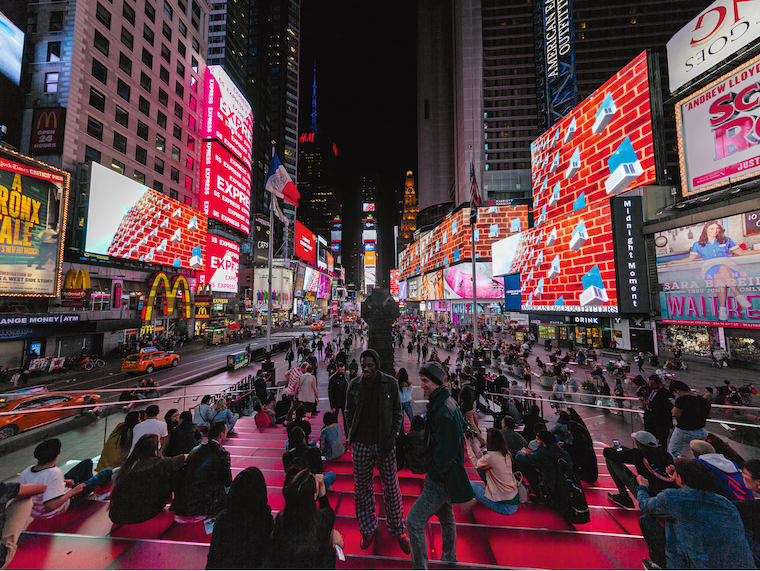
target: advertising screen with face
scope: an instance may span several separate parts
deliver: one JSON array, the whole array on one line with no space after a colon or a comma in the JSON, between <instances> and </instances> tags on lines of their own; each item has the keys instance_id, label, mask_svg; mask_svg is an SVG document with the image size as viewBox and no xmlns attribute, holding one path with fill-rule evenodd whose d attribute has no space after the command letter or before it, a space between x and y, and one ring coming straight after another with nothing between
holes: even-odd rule
<instances>
[{"instance_id":1,"label":"advertising screen with face","mask_svg":"<svg viewBox=\"0 0 760 571\"><path fill-rule=\"evenodd\" d=\"M422 275L422 291L420 295L421 299L431 301L444 299L444 270L442 269Z\"/></svg>"},{"instance_id":2,"label":"advertising screen with face","mask_svg":"<svg viewBox=\"0 0 760 571\"><path fill-rule=\"evenodd\" d=\"M513 261L517 253L517 249L520 243L520 234L516 234L492 244L491 253L494 276L502 276L511 273L510 269Z\"/></svg>"},{"instance_id":3,"label":"advertising screen with face","mask_svg":"<svg viewBox=\"0 0 760 571\"><path fill-rule=\"evenodd\" d=\"M443 272L445 299L473 299L472 263L465 263L446 268ZM488 299L504 299L504 286L502 278L493 278L491 263L477 262L476 267L475 291L479 300Z\"/></svg>"},{"instance_id":4,"label":"advertising screen with face","mask_svg":"<svg viewBox=\"0 0 760 571\"><path fill-rule=\"evenodd\" d=\"M249 171L222 146L216 142L203 142L201 146L201 176L202 180L200 198L200 209L209 217L242 231L247 235L250 231L251 177Z\"/></svg>"},{"instance_id":5,"label":"advertising screen with face","mask_svg":"<svg viewBox=\"0 0 760 571\"><path fill-rule=\"evenodd\" d=\"M204 105L204 118L201 136L205 139L215 139L226 146L250 171L251 164L253 117L252 108L244 96L221 66L214 65L207 67L205 72L206 98Z\"/></svg>"},{"instance_id":6,"label":"advertising screen with face","mask_svg":"<svg viewBox=\"0 0 760 571\"><path fill-rule=\"evenodd\" d=\"M319 280L319 284L317 292L317 298L321 299L325 299L329 298L331 290L331 281L328 275L320 274Z\"/></svg>"},{"instance_id":7,"label":"advertising screen with face","mask_svg":"<svg viewBox=\"0 0 760 571\"><path fill-rule=\"evenodd\" d=\"M724 76L676 105L676 112L682 180L682 194L687 196L746 179L757 177L760 173L760 138L757 134L756 118L760 109L760 90L757 79L760 72L760 57L756 57L730 74Z\"/></svg>"},{"instance_id":8,"label":"advertising screen with face","mask_svg":"<svg viewBox=\"0 0 760 571\"><path fill-rule=\"evenodd\" d=\"M663 323L730 327L737 328L760 328L760 209L737 215L712 220L655 234L656 257L662 319Z\"/></svg>"},{"instance_id":9,"label":"advertising screen with face","mask_svg":"<svg viewBox=\"0 0 760 571\"><path fill-rule=\"evenodd\" d=\"M0 210L2 214L0 226L0 295L28 295L55 296L59 290L60 266L62 255L62 240L65 229L62 221L68 198L69 174L36 162L32 165L0 157Z\"/></svg>"},{"instance_id":10,"label":"advertising screen with face","mask_svg":"<svg viewBox=\"0 0 760 571\"><path fill-rule=\"evenodd\" d=\"M94 162L91 165L90 187L85 245L86 252L188 269L205 270L205 252L208 221L204 214Z\"/></svg>"},{"instance_id":11,"label":"advertising screen with face","mask_svg":"<svg viewBox=\"0 0 760 571\"><path fill-rule=\"evenodd\" d=\"M215 235L208 235L206 245L207 266L205 273L201 274L201 284L209 284L213 291L218 291L236 293L238 289L239 265L239 254L240 248L237 243Z\"/></svg>"},{"instance_id":12,"label":"advertising screen with face","mask_svg":"<svg viewBox=\"0 0 760 571\"><path fill-rule=\"evenodd\" d=\"M299 258L308 264L316 266L316 259L317 251L316 236L300 222L296 219L295 224L295 256Z\"/></svg>"}]
</instances>

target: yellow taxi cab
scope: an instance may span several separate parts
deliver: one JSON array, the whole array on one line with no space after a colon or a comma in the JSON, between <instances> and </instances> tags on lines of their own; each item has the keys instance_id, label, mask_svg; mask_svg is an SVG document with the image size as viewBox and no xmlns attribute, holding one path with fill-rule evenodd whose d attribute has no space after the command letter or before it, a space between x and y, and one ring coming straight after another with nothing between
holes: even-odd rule
<instances>
[{"instance_id":1,"label":"yellow taxi cab","mask_svg":"<svg viewBox=\"0 0 760 571\"><path fill-rule=\"evenodd\" d=\"M98 394L83 394L49 393L42 389L38 391L11 393L7 393L0 397L0 412L7 413L0 416L0 442L21 432L71 416L91 411L95 408L74 408L78 406L96 405L102 401Z\"/></svg>"},{"instance_id":2,"label":"yellow taxi cab","mask_svg":"<svg viewBox=\"0 0 760 571\"><path fill-rule=\"evenodd\" d=\"M137 373L139 372L152 373L155 369L163 367L175 367L179 365L180 357L177 353L155 350L149 351L144 351L137 354L129 355L123 362L121 369L122 372Z\"/></svg>"},{"instance_id":3,"label":"yellow taxi cab","mask_svg":"<svg viewBox=\"0 0 760 571\"><path fill-rule=\"evenodd\" d=\"M325 326L325 322L320 320L315 322L311 325L311 330L313 331L322 330Z\"/></svg>"}]
</instances>

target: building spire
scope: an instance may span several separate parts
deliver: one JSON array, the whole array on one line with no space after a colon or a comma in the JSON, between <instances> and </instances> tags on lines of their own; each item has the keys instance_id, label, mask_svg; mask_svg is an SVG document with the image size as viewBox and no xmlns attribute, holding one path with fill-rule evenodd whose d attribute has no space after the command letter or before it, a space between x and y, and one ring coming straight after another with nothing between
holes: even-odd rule
<instances>
[{"instance_id":1,"label":"building spire","mask_svg":"<svg viewBox=\"0 0 760 571\"><path fill-rule=\"evenodd\" d=\"M312 97L311 125L311 128L316 134L318 129L317 124L317 94L316 71L316 61L314 61L313 70Z\"/></svg>"}]
</instances>

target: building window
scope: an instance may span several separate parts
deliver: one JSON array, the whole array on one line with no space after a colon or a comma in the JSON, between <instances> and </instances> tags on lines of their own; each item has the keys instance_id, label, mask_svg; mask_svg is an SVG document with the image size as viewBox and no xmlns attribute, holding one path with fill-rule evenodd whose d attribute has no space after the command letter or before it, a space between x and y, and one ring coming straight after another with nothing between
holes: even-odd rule
<instances>
[{"instance_id":1,"label":"building window","mask_svg":"<svg viewBox=\"0 0 760 571\"><path fill-rule=\"evenodd\" d=\"M146 25L144 25L144 29L143 34L144 39L152 46L154 45L154 34L153 30Z\"/></svg>"},{"instance_id":2,"label":"building window","mask_svg":"<svg viewBox=\"0 0 760 571\"><path fill-rule=\"evenodd\" d=\"M189 135L187 137L187 146L189 150L194 151L195 147L195 139L193 136Z\"/></svg>"},{"instance_id":3,"label":"building window","mask_svg":"<svg viewBox=\"0 0 760 571\"><path fill-rule=\"evenodd\" d=\"M170 63L171 57L170 49L164 44L162 44L161 51L161 57L168 63Z\"/></svg>"},{"instance_id":4,"label":"building window","mask_svg":"<svg viewBox=\"0 0 760 571\"><path fill-rule=\"evenodd\" d=\"M167 122L167 116L163 113L159 111L157 111L157 123L162 129L166 130Z\"/></svg>"},{"instance_id":5,"label":"building window","mask_svg":"<svg viewBox=\"0 0 760 571\"><path fill-rule=\"evenodd\" d=\"M134 36L126 28L122 26L121 35L121 42L127 47L131 50L133 50L134 40Z\"/></svg>"},{"instance_id":6,"label":"building window","mask_svg":"<svg viewBox=\"0 0 760 571\"><path fill-rule=\"evenodd\" d=\"M49 32L63 31L64 11L55 11L50 13Z\"/></svg>"},{"instance_id":7,"label":"building window","mask_svg":"<svg viewBox=\"0 0 760 571\"><path fill-rule=\"evenodd\" d=\"M159 71L160 79L167 85L169 85L169 71L165 68L162 66L160 66L160 73Z\"/></svg>"},{"instance_id":8,"label":"building window","mask_svg":"<svg viewBox=\"0 0 760 571\"><path fill-rule=\"evenodd\" d=\"M94 45L96 49L97 49L107 57L109 54L110 41L98 31L96 29L94 32Z\"/></svg>"},{"instance_id":9,"label":"building window","mask_svg":"<svg viewBox=\"0 0 760 571\"><path fill-rule=\"evenodd\" d=\"M178 162L181 160L181 155L180 150L176 145L172 145L172 159Z\"/></svg>"},{"instance_id":10,"label":"building window","mask_svg":"<svg viewBox=\"0 0 760 571\"><path fill-rule=\"evenodd\" d=\"M198 73L198 62L196 58L191 56L191 68L193 72Z\"/></svg>"},{"instance_id":11,"label":"building window","mask_svg":"<svg viewBox=\"0 0 760 571\"><path fill-rule=\"evenodd\" d=\"M192 94L189 98L189 105L191 110L193 111L197 111L197 100Z\"/></svg>"},{"instance_id":12,"label":"building window","mask_svg":"<svg viewBox=\"0 0 760 571\"><path fill-rule=\"evenodd\" d=\"M140 112L149 117L150 115L150 102L142 96L140 96L138 105L139 109Z\"/></svg>"},{"instance_id":13,"label":"building window","mask_svg":"<svg viewBox=\"0 0 760 571\"><path fill-rule=\"evenodd\" d=\"M155 146L157 151L164 152L165 152L166 146L166 139L162 136L157 134L156 137L156 142Z\"/></svg>"},{"instance_id":14,"label":"building window","mask_svg":"<svg viewBox=\"0 0 760 571\"><path fill-rule=\"evenodd\" d=\"M137 125L137 134L142 140L148 141L149 134L149 130L147 124L143 123L142 121L138 120Z\"/></svg>"},{"instance_id":15,"label":"building window","mask_svg":"<svg viewBox=\"0 0 760 571\"><path fill-rule=\"evenodd\" d=\"M153 60L153 56L152 55L149 51L144 48L142 48L142 62L150 69L152 69Z\"/></svg>"},{"instance_id":16,"label":"building window","mask_svg":"<svg viewBox=\"0 0 760 571\"><path fill-rule=\"evenodd\" d=\"M180 102L175 102L174 111L175 116L180 119L184 118L183 117L183 108Z\"/></svg>"},{"instance_id":17,"label":"building window","mask_svg":"<svg viewBox=\"0 0 760 571\"><path fill-rule=\"evenodd\" d=\"M196 129L196 119L193 115L188 115L188 127L191 131L195 131Z\"/></svg>"},{"instance_id":18,"label":"building window","mask_svg":"<svg viewBox=\"0 0 760 571\"><path fill-rule=\"evenodd\" d=\"M166 0L164 0L164 12L168 17L171 22L173 19L173 10Z\"/></svg>"},{"instance_id":19,"label":"building window","mask_svg":"<svg viewBox=\"0 0 760 571\"><path fill-rule=\"evenodd\" d=\"M169 197L174 200L178 200L179 194L178 196L178 191L174 190L175 189L170 189L169 193Z\"/></svg>"},{"instance_id":20,"label":"building window","mask_svg":"<svg viewBox=\"0 0 760 571\"><path fill-rule=\"evenodd\" d=\"M113 158L112 162L111 169L120 174L123 175L125 174L126 166L125 164Z\"/></svg>"},{"instance_id":21,"label":"building window","mask_svg":"<svg viewBox=\"0 0 760 571\"><path fill-rule=\"evenodd\" d=\"M197 79L193 76L191 74L190 81L190 86L192 91L197 92L198 87L198 83Z\"/></svg>"},{"instance_id":22,"label":"building window","mask_svg":"<svg viewBox=\"0 0 760 571\"><path fill-rule=\"evenodd\" d=\"M57 93L58 90L59 74L58 72L49 72L45 74L45 93Z\"/></svg>"},{"instance_id":23,"label":"building window","mask_svg":"<svg viewBox=\"0 0 760 571\"><path fill-rule=\"evenodd\" d=\"M130 90L131 92L130 86L120 79L118 79L117 88L117 94L128 102L130 99Z\"/></svg>"},{"instance_id":24,"label":"building window","mask_svg":"<svg viewBox=\"0 0 760 571\"><path fill-rule=\"evenodd\" d=\"M122 52L121 51L119 59L119 68L131 77L132 66L132 62L131 58Z\"/></svg>"},{"instance_id":25,"label":"building window","mask_svg":"<svg viewBox=\"0 0 760 571\"><path fill-rule=\"evenodd\" d=\"M154 179L153 189L159 192L163 192L163 183L159 181Z\"/></svg>"},{"instance_id":26,"label":"building window","mask_svg":"<svg viewBox=\"0 0 760 571\"><path fill-rule=\"evenodd\" d=\"M164 169L164 162L161 158L156 157L154 161L154 171L158 173L163 175Z\"/></svg>"},{"instance_id":27,"label":"building window","mask_svg":"<svg viewBox=\"0 0 760 571\"><path fill-rule=\"evenodd\" d=\"M143 72L141 72L140 86L146 91L150 93L151 89L152 81L150 77L146 74Z\"/></svg>"},{"instance_id":28,"label":"building window","mask_svg":"<svg viewBox=\"0 0 760 571\"><path fill-rule=\"evenodd\" d=\"M94 162L101 163L101 152L90 147L86 145L85 150L84 162Z\"/></svg>"},{"instance_id":29,"label":"building window","mask_svg":"<svg viewBox=\"0 0 760 571\"><path fill-rule=\"evenodd\" d=\"M183 23L181 19L179 19L178 26L179 31L182 35L184 37L188 36L187 35L187 28L185 24Z\"/></svg>"},{"instance_id":30,"label":"building window","mask_svg":"<svg viewBox=\"0 0 760 571\"><path fill-rule=\"evenodd\" d=\"M198 41L194 36L192 39L192 46L196 53L199 53L200 51L200 45Z\"/></svg>"},{"instance_id":31,"label":"building window","mask_svg":"<svg viewBox=\"0 0 760 571\"><path fill-rule=\"evenodd\" d=\"M135 159L142 164L147 165L147 150L139 145L136 145L135 155Z\"/></svg>"},{"instance_id":32,"label":"building window","mask_svg":"<svg viewBox=\"0 0 760 571\"><path fill-rule=\"evenodd\" d=\"M191 176L187 175L185 177L185 186L186 190L191 191L192 191L193 185L193 181Z\"/></svg>"},{"instance_id":33,"label":"building window","mask_svg":"<svg viewBox=\"0 0 760 571\"><path fill-rule=\"evenodd\" d=\"M178 74L184 79L185 75L185 67L178 59L176 69Z\"/></svg>"},{"instance_id":34,"label":"building window","mask_svg":"<svg viewBox=\"0 0 760 571\"><path fill-rule=\"evenodd\" d=\"M159 87L158 94L158 99L159 103L166 107L168 107L168 93L163 90L163 89Z\"/></svg>"},{"instance_id":35,"label":"building window","mask_svg":"<svg viewBox=\"0 0 760 571\"><path fill-rule=\"evenodd\" d=\"M162 27L162 33L167 40L171 41L172 33L171 27L165 22L163 22Z\"/></svg>"},{"instance_id":36,"label":"building window","mask_svg":"<svg viewBox=\"0 0 760 571\"><path fill-rule=\"evenodd\" d=\"M145 13L152 22L155 22L155 18L156 14L155 8L146 0L145 5L144 11Z\"/></svg>"},{"instance_id":37,"label":"building window","mask_svg":"<svg viewBox=\"0 0 760 571\"><path fill-rule=\"evenodd\" d=\"M125 2L123 4L123 15L125 19L134 27L135 21L135 16L136 18L135 10Z\"/></svg>"},{"instance_id":38,"label":"building window","mask_svg":"<svg viewBox=\"0 0 760 571\"><path fill-rule=\"evenodd\" d=\"M96 17L106 28L110 30L111 22L111 14L100 2L96 2Z\"/></svg>"},{"instance_id":39,"label":"building window","mask_svg":"<svg viewBox=\"0 0 760 571\"><path fill-rule=\"evenodd\" d=\"M187 14L187 4L181 0L178 0L178 4L180 8L182 14Z\"/></svg>"},{"instance_id":40,"label":"building window","mask_svg":"<svg viewBox=\"0 0 760 571\"><path fill-rule=\"evenodd\" d=\"M103 94L91 87L90 89L89 104L93 107L101 112L104 112L105 104L105 97Z\"/></svg>"},{"instance_id":41,"label":"building window","mask_svg":"<svg viewBox=\"0 0 760 571\"><path fill-rule=\"evenodd\" d=\"M177 139L181 141L182 139L182 129L180 124L174 123L173 130L173 136Z\"/></svg>"},{"instance_id":42,"label":"building window","mask_svg":"<svg viewBox=\"0 0 760 571\"><path fill-rule=\"evenodd\" d=\"M97 60L93 57L92 64L92 73L93 77L105 85L107 82L107 68Z\"/></svg>"},{"instance_id":43,"label":"building window","mask_svg":"<svg viewBox=\"0 0 760 571\"><path fill-rule=\"evenodd\" d=\"M134 172L134 177L133 175L134 180L141 184L145 185L146 183L146 175L143 173L136 170Z\"/></svg>"},{"instance_id":44,"label":"building window","mask_svg":"<svg viewBox=\"0 0 760 571\"><path fill-rule=\"evenodd\" d=\"M61 59L61 50L62 42L58 41L54 42L48 42L47 47L47 62L59 62Z\"/></svg>"},{"instance_id":45,"label":"building window","mask_svg":"<svg viewBox=\"0 0 760 571\"><path fill-rule=\"evenodd\" d=\"M113 147L114 149L123 154L126 154L127 150L127 138L118 132L114 132Z\"/></svg>"},{"instance_id":46,"label":"building window","mask_svg":"<svg viewBox=\"0 0 760 571\"><path fill-rule=\"evenodd\" d=\"M115 121L119 124L127 128L129 127L129 116L128 112L117 105L115 113Z\"/></svg>"},{"instance_id":47,"label":"building window","mask_svg":"<svg viewBox=\"0 0 760 571\"><path fill-rule=\"evenodd\" d=\"M194 167L194 159L189 153L186 157L186 167L187 169L192 171Z\"/></svg>"},{"instance_id":48,"label":"building window","mask_svg":"<svg viewBox=\"0 0 760 571\"><path fill-rule=\"evenodd\" d=\"M103 136L103 123L89 116L88 115L87 134L101 141Z\"/></svg>"},{"instance_id":49,"label":"building window","mask_svg":"<svg viewBox=\"0 0 760 571\"><path fill-rule=\"evenodd\" d=\"M178 52L182 57L186 57L186 46L180 41L178 41L178 45L177 46Z\"/></svg>"}]
</instances>

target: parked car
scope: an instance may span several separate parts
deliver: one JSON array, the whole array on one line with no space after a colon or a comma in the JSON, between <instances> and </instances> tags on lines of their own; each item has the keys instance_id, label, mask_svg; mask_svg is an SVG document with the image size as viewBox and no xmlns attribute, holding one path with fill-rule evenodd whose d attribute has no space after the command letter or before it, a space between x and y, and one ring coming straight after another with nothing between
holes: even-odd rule
<instances>
[{"instance_id":1,"label":"parked car","mask_svg":"<svg viewBox=\"0 0 760 571\"><path fill-rule=\"evenodd\" d=\"M101 401L101 397L96 394L79 394L51 393L33 394L6 394L0 398L0 412L11 413L0 416L0 441L4 440L24 431L68 417L93 411ZM72 408L81 405L96 405L91 408Z\"/></svg>"},{"instance_id":2,"label":"parked car","mask_svg":"<svg viewBox=\"0 0 760 571\"><path fill-rule=\"evenodd\" d=\"M324 321L319 320L319 321L314 322L311 326L311 330L314 331L321 330L323 329L325 325Z\"/></svg>"},{"instance_id":3,"label":"parked car","mask_svg":"<svg viewBox=\"0 0 760 571\"><path fill-rule=\"evenodd\" d=\"M181 357L176 353L164 351L154 351L130 355L123 362L121 369L122 372L134 373L143 372L150 374L156 369L162 367L177 367Z\"/></svg>"}]
</instances>

